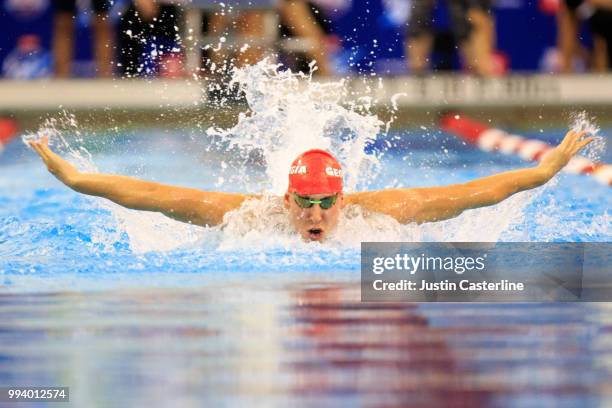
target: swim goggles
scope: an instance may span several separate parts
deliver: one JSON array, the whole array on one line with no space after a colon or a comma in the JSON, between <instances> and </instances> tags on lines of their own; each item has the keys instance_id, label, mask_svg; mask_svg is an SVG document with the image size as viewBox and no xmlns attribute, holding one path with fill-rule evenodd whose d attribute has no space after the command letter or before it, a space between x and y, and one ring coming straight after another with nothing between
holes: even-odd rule
<instances>
[{"instance_id":1,"label":"swim goggles","mask_svg":"<svg viewBox=\"0 0 612 408\"><path fill-rule=\"evenodd\" d=\"M308 197L304 197L297 194L293 193L294 198L299 207L304 208L311 208L315 204L319 204L320 207L325 210L329 209L334 206L334 205L337 200L338 196L337 194L332 196L325 197L318 200L314 200Z\"/></svg>"}]
</instances>

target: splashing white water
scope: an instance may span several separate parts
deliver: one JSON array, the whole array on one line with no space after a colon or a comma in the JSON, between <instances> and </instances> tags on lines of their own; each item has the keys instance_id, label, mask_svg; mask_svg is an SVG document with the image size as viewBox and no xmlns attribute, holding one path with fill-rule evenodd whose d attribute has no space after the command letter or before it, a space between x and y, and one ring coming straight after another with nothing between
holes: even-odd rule
<instances>
[{"instance_id":1,"label":"splashing white water","mask_svg":"<svg viewBox=\"0 0 612 408\"><path fill-rule=\"evenodd\" d=\"M528 241L524 231L518 234L511 229L525 220L525 209L548 188L558 185L556 178L541 188L516 194L498 205L467 211L453 219L435 223L402 225L392 218L382 214L370 213L356 206L349 207L344 211L338 227L326 242L325 247L346 248L358 248L362 241L427 241L468 242L472 241L491 242L499 241L503 234L510 241ZM222 135L238 135L237 144L248 148L258 147L264 150L268 149L284 159L286 164L281 167L268 166L268 176L277 182L278 192L283 192L286 187L286 171L293 156L305 148L321 146L333 146L332 139L342 132L342 128L323 132L303 133L301 137L307 139L303 148L292 149L292 145L282 144L288 133L292 123L276 109L282 105L283 95L292 94L295 84L289 81L289 92L277 92L288 83L274 83L275 76L279 81L286 81L293 74L273 72L271 77L265 74L268 81L255 90L247 86L247 100L254 99L259 104L252 117L242 117L237 125ZM320 243L305 243L293 232L280 201L269 197L263 200L254 200L227 216L221 247L225 249L256 248L261 250L281 247L305 250L320 247ZM576 115L571 126L574 130L588 130L590 134L596 136L595 146L590 151L589 157L599 157L605 145L603 137L597 136L599 128L584 112ZM362 126L357 129L366 129L356 143L347 149L359 149L358 159L363 157L363 146L358 141L376 137L374 131L380 131L380 122L374 115L360 114L361 122L371 126ZM326 127L320 124L328 117L315 109L305 110L308 114L308 122L319 123L319 130ZM357 179L376 176L374 172L362 174L358 160L356 166L347 168ZM259 75L255 73L261 66L249 72L243 84L258 83ZM262 122L274 124L276 136L266 133ZM586 233L585 228L575 225L568 234ZM338 107L341 97L333 100L336 105L335 113L341 115L348 114ZM548 229L558 229L558 221L548 220ZM335 96L342 93L342 83L336 83ZM555 240L555 235L547 234L542 240ZM305 102L299 100L294 108L298 110ZM258 136L249 139L247 129ZM319 99L309 100L312 105ZM551 208L541 210L550 212ZM266 94L272 92L272 97Z\"/></svg>"},{"instance_id":2,"label":"splashing white water","mask_svg":"<svg viewBox=\"0 0 612 408\"><path fill-rule=\"evenodd\" d=\"M94 228L91 238L92 243L102 245L105 250L112 252L114 243L119 241L121 233L125 232L129 237L131 249L138 254L149 251L165 251L196 242L201 239L205 231L201 228L178 222L156 213L142 212L126 209L108 200L91 198L90 202L95 206L110 211L118 224L118 228L112 232L104 225L92 220ZM84 146L84 138L74 115L64 111L56 118L47 119L36 133L23 135L22 140L26 145L31 141L40 139L45 136L49 137L49 145L61 155L68 158L81 172L100 173L93 161L92 156Z\"/></svg>"},{"instance_id":3,"label":"splashing white water","mask_svg":"<svg viewBox=\"0 0 612 408\"><path fill-rule=\"evenodd\" d=\"M605 136L599 135L600 129L596 123L595 118L589 117L586 111L570 114L570 129L571 129L577 132L583 131L587 131L589 136L593 136L593 141L579 154L595 162L601 161L601 155L605 152L606 144Z\"/></svg>"},{"instance_id":4,"label":"splashing white water","mask_svg":"<svg viewBox=\"0 0 612 408\"><path fill-rule=\"evenodd\" d=\"M289 250L311 251L322 247L319 242L304 242L290 224L286 212L283 207L282 198L275 196L265 196L264 198L248 200L237 210L227 214L221 228L223 232L219 250L237 250L247 248L251 250L264 250L272 248L282 248ZM394 219L381 213L371 213L358 206L352 205L346 207L342 214L337 228L325 242L326 249L358 249L363 241L420 241L421 237L418 228L414 226L403 226Z\"/></svg>"},{"instance_id":5,"label":"splashing white water","mask_svg":"<svg viewBox=\"0 0 612 408\"><path fill-rule=\"evenodd\" d=\"M30 141L36 141L44 137L49 137L49 146L56 149L61 153L69 158L72 163L81 171L90 172L97 172L97 168L93 162L91 154L83 146L84 139L74 115L66 111L62 111L57 118L49 118L45 120L36 133L22 135L22 142L28 145ZM69 134L73 140L72 144L67 137Z\"/></svg>"},{"instance_id":6,"label":"splashing white water","mask_svg":"<svg viewBox=\"0 0 612 408\"><path fill-rule=\"evenodd\" d=\"M371 100L364 98L350 101L344 82L316 83L308 76L280 70L278 66L264 62L236 70L232 82L239 85L245 96L251 112L240 114L236 125L228 129L211 128L207 131L225 153L220 168L219 188L229 184L236 185L244 191L268 193L263 199L246 201L241 208L226 215L223 225L213 228L199 228L171 220L159 214L133 211L122 208L106 200L91 200L111 212L118 223L118 232L110 233L103 225L98 228L91 241L104 244L105 249L111 251L121 232L128 234L132 252L167 251L185 246L208 245L223 251L281 249L314 252L321 248L321 243L306 243L293 231L279 196L287 188L287 171L294 157L310 148L326 148L339 158L344 168L347 192L365 189L377 176L380 166L379 158L364 153L364 148L388 128L378 117L368 112ZM515 224L523 221L525 208L543 191L543 187L534 191L517 194L497 206L469 211L452 220L422 225L402 225L388 216L368 212L356 206L346 207L336 230L324 245L330 250L357 249L362 241L496 241ZM90 154L83 146L83 138L74 116L64 113L57 119L48 120L36 134L23 136L24 143L48 134L52 146L84 171L98 172ZM595 135L599 130L584 113L577 116L572 127L577 130L586 129ZM252 168L245 164L252 161L263 167L266 177L262 180L251 177ZM593 159L603 149L603 137L587 154ZM511 236L512 240L521 240L521 236Z\"/></svg>"},{"instance_id":7,"label":"splashing white water","mask_svg":"<svg viewBox=\"0 0 612 408\"><path fill-rule=\"evenodd\" d=\"M358 113L358 108L363 104L356 104L351 110L340 103L348 97L344 81L324 83L313 82L310 77L281 70L279 65L270 64L265 60L255 65L235 70L231 85L237 84L244 93L251 112L240 115L238 123L230 129L209 129L208 134L229 142L231 146L239 149L241 157L245 159L254 154L260 155L265 164L266 184L255 186L250 183L251 179L244 172L238 176L244 181L243 186L246 191L255 189L259 192L264 191L271 194L283 194L287 187L287 170L295 157L306 150L314 148L329 150L338 158L344 169L346 191L351 192L366 187L369 180L375 177L379 162L375 156L365 154L364 149L368 143L374 142L385 124L374 115Z\"/></svg>"}]
</instances>

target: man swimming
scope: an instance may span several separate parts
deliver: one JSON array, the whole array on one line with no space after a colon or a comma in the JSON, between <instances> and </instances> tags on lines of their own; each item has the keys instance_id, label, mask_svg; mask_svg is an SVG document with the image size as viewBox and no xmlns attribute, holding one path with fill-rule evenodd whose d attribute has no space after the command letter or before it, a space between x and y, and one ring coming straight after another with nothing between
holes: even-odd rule
<instances>
[{"instance_id":1,"label":"man swimming","mask_svg":"<svg viewBox=\"0 0 612 408\"><path fill-rule=\"evenodd\" d=\"M358 205L370 211L382 213L392 217L403 224L433 222L455 217L467 210L496 204L516 193L543 185L562 169L578 151L592 141L592 137L583 138L587 132L569 131L559 145L547 153L536 167L505 172L460 184L439 187L419 188L399 188L343 194L342 167L331 154L322 150L310 150L297 157L290 167L288 188L284 196L284 205L291 225L305 240L322 241L336 228L343 209L348 204ZM124 207L137 210L158 212L179 221L202 226L212 226L221 224L225 214L240 207L245 200L261 198L255 195L205 191L150 182L124 176L82 173L50 149L47 136L38 141L33 141L29 144L40 156L49 170L55 177L73 190L84 194L106 198Z\"/></svg>"}]
</instances>

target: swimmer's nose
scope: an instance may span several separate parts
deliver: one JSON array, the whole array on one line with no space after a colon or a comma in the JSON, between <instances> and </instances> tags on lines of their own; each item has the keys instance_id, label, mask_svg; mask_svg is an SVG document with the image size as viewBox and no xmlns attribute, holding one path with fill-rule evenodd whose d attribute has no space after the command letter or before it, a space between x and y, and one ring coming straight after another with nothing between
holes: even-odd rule
<instances>
[{"instance_id":1,"label":"swimmer's nose","mask_svg":"<svg viewBox=\"0 0 612 408\"><path fill-rule=\"evenodd\" d=\"M309 213L309 220L314 223L319 223L322 219L322 211L323 211L318 204L315 204L310 208Z\"/></svg>"}]
</instances>

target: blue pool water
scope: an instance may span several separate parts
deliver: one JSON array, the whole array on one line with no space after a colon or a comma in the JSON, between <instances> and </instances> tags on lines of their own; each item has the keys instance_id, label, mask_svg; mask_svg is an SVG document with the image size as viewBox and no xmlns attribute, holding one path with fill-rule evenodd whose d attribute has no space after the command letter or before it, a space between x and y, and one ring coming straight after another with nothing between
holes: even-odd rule
<instances>
[{"instance_id":1,"label":"blue pool water","mask_svg":"<svg viewBox=\"0 0 612 408\"><path fill-rule=\"evenodd\" d=\"M390 231L350 230L351 238L343 236L328 245L305 244L292 236L276 240L267 234L266 223L255 223L253 227L259 235L244 237L240 226L223 230L187 226L155 214L124 210L104 200L79 195L64 186L48 173L38 157L21 143L12 143L0 158L3 176L0 186L1 215L0 236L2 243L0 266L6 290L21 290L21 281L41 279L42 291L58 280L57 275L105 279L116 274L137 278L152 273L174 273L289 272L311 270L356 271L359 267L359 242L371 240L459 241L553 241L610 242L612 190L589 177L561 174L547 185L532 192L522 193L495 207L469 211L457 219L434 224L400 227L392 222L388 224ZM190 130L176 131L149 130L118 135L97 135L82 144L93 153L93 161L101 172L130 175L160 182L212 190L245 191L240 183L218 184L222 155L206 152L207 140ZM457 183L503 171L532 165L517 158L496 154L485 153L463 145L450 136L438 133L426 134L421 131L399 132L401 146L383 156L381 171L367 188L373 189L395 186L415 187ZM256 192L263 175L261 166L255 163L245 165L256 180L246 188ZM559 140L559 132L552 131L539 137L552 142ZM264 217L267 206L255 209L258 216ZM28 282L23 289L32 290L33 282ZM602 159L612 161L607 151Z\"/></svg>"},{"instance_id":2,"label":"blue pool water","mask_svg":"<svg viewBox=\"0 0 612 408\"><path fill-rule=\"evenodd\" d=\"M52 178L37 157L21 143L11 143L0 159L0 385L70 385L73 406L148 406L255 405L271 406L340 404L374 406L591 406L610 403L612 373L611 320L608 304L366 304L359 301L359 242L373 240L486 241L611 241L612 190L590 178L564 174L534 192L522 193L497 207L467 212L457 219L424 226L401 226L382 219L383 230L375 230L362 218L328 245L306 244L287 235L273 236L264 218L268 207L255 207L253 224L243 225L236 221L223 229L191 227L158 216L119 209L100 200L77 195ZM226 170L218 165L228 157L207 149L210 139L196 130L149 129L87 135L81 145L90 152L99 171L130 175L161 182L201 188L233 191L256 190L265 179L262 163L255 158L245 163L250 179L232 178L232 161ZM456 141L452 136L418 129L388 134L401 140L382 159L382 169L367 187L447 185L527 165L517 158L477 151ZM561 130L526 134L552 142L560 140ZM610 151L603 151L602 161L612 162Z\"/></svg>"}]
</instances>

